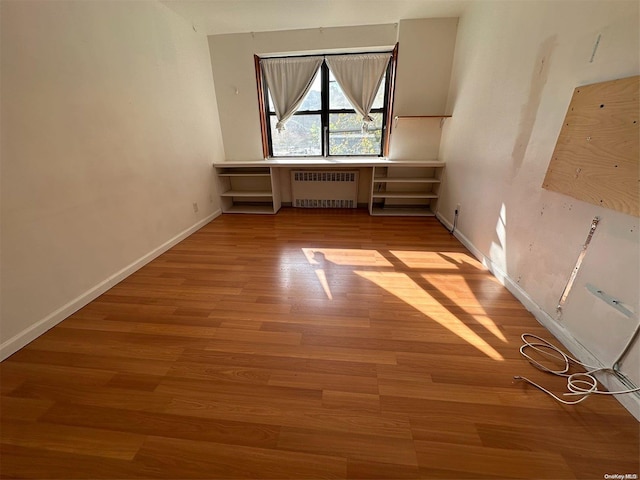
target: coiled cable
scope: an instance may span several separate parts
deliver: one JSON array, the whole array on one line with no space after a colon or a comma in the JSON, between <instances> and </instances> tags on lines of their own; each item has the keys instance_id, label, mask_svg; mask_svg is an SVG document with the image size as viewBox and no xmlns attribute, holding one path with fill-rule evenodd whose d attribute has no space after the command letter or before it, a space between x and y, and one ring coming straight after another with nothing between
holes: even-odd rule
<instances>
[{"instance_id":1,"label":"coiled cable","mask_svg":"<svg viewBox=\"0 0 640 480\"><path fill-rule=\"evenodd\" d=\"M551 396L559 402L568 405L573 405L581 402L593 394L599 394L614 395L631 393L640 391L640 387L612 392L598 389L598 381L594 375L598 373L616 373L614 369L609 367L596 367L587 365L568 355L545 339L529 333L525 333L521 335L523 343L519 350L523 357L538 370L567 378L567 387L569 392L563 394L567 396L581 396L581 398L571 401L564 400L542 386L523 376L514 376L514 379L525 381ZM530 349L544 356L564 362L564 368L555 370L544 365L529 355ZM569 374L569 370L572 364L586 369L586 372Z\"/></svg>"}]
</instances>

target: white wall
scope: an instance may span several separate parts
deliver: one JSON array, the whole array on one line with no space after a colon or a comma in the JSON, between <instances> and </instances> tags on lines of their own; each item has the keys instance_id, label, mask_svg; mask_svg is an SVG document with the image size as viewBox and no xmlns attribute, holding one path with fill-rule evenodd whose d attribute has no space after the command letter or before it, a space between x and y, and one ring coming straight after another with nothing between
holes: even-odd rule
<instances>
[{"instance_id":1,"label":"white wall","mask_svg":"<svg viewBox=\"0 0 640 480\"><path fill-rule=\"evenodd\" d=\"M610 365L637 325L640 257L638 218L588 204L554 192L544 191L541 187L574 87L639 74L639 3L609 0L596 2L475 2L462 18L459 25L448 109L454 114L445 124L440 157L448 164L439 207L441 217L450 222L457 204L461 205L458 227L461 237L501 275L514 292L526 301L540 320L563 337L569 347ZM556 314L556 307L595 216L602 218L560 319ZM636 319L627 319L589 293L585 287L588 282L621 300L636 313ZM640 345L636 344L622 370L640 386ZM623 401L640 419L637 398L627 395ZM602 39L591 63L591 58L598 34Z\"/></svg>"},{"instance_id":2,"label":"white wall","mask_svg":"<svg viewBox=\"0 0 640 480\"><path fill-rule=\"evenodd\" d=\"M399 56L396 79L397 84L394 108L394 115L445 115L457 30L458 18L429 18L427 19L417 19L401 20L399 24Z\"/></svg>"},{"instance_id":3,"label":"white wall","mask_svg":"<svg viewBox=\"0 0 640 480\"><path fill-rule=\"evenodd\" d=\"M399 51L393 116L408 116L445 115L456 38L458 18L403 19L399 23ZM438 158L441 135L441 121L437 118L404 118L397 121L393 126L389 157L393 159L418 160L434 160Z\"/></svg>"},{"instance_id":4,"label":"white wall","mask_svg":"<svg viewBox=\"0 0 640 480\"><path fill-rule=\"evenodd\" d=\"M213 217L220 206L212 179L212 162L224 157L206 38L170 10L157 2L69 1L1 1L1 106L2 116L1 179L2 227L1 320L2 356L10 354L179 239ZM198 203L199 212L194 214L193 203Z\"/></svg>"}]
</instances>

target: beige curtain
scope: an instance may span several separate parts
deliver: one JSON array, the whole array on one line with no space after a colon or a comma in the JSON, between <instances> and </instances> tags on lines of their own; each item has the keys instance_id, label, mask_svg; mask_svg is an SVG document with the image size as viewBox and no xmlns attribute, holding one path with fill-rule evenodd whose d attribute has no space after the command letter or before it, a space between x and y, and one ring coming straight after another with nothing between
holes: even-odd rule
<instances>
[{"instance_id":1,"label":"beige curtain","mask_svg":"<svg viewBox=\"0 0 640 480\"><path fill-rule=\"evenodd\" d=\"M315 79L324 58L320 56L312 57L298 57L263 59L259 61L274 105L276 116L278 121L276 127L278 131L282 131L286 122L295 112L303 101Z\"/></svg>"},{"instance_id":2,"label":"beige curtain","mask_svg":"<svg viewBox=\"0 0 640 480\"><path fill-rule=\"evenodd\" d=\"M376 95L390 59L392 53L376 53L370 54L327 56L326 62L345 95L354 108L363 118L363 130L366 131L368 126L373 120L370 113Z\"/></svg>"}]
</instances>

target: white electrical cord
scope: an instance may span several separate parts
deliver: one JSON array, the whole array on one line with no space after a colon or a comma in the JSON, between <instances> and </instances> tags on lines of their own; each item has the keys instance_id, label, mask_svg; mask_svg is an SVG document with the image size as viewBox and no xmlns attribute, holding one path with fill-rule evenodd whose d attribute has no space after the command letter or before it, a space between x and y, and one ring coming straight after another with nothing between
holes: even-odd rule
<instances>
[{"instance_id":1,"label":"white electrical cord","mask_svg":"<svg viewBox=\"0 0 640 480\"><path fill-rule=\"evenodd\" d=\"M566 354L549 342L535 335L525 332L521 337L523 344L519 350L522 356L526 358L533 366L542 371L567 378L567 387L570 392L563 395L568 396L583 396L577 400L573 401L564 400L538 384L523 376L514 376L514 379L525 381L551 396L559 402L569 405L580 403L592 394L601 394L614 395L631 393L640 391L640 387L624 390L611 392L598 389L598 382L594 374L602 372L615 373L613 368L589 366ZM545 366L533 358L527 353L527 349L531 349L540 354L564 362L564 369L554 370ZM572 363L587 369L587 372L581 373L567 374ZM533 342L533 338L539 342Z\"/></svg>"}]
</instances>

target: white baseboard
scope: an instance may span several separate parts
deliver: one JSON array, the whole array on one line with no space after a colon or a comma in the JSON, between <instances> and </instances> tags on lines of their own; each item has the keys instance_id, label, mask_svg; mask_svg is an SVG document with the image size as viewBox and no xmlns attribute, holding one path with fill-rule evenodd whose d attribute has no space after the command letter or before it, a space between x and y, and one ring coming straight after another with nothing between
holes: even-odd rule
<instances>
[{"instance_id":1,"label":"white baseboard","mask_svg":"<svg viewBox=\"0 0 640 480\"><path fill-rule=\"evenodd\" d=\"M96 298L127 277L172 247L222 214L219 208L214 212L192 226L181 232L150 252L125 267L45 317L4 342L0 346L0 361L8 357Z\"/></svg>"},{"instance_id":2,"label":"white baseboard","mask_svg":"<svg viewBox=\"0 0 640 480\"><path fill-rule=\"evenodd\" d=\"M575 358L584 363L590 365L604 367L601 361L574 337L563 325L559 323L538 305L521 286L512 279L508 274L498 267L475 246L465 235L456 230L453 234L498 280L506 288L515 296L536 319L540 324L552 333ZM640 422L640 398L634 394L615 395L614 397ZM598 380L610 391L626 390L628 388L617 378L610 375L598 375ZM436 217L449 231L453 228L452 224L438 212Z\"/></svg>"}]
</instances>

